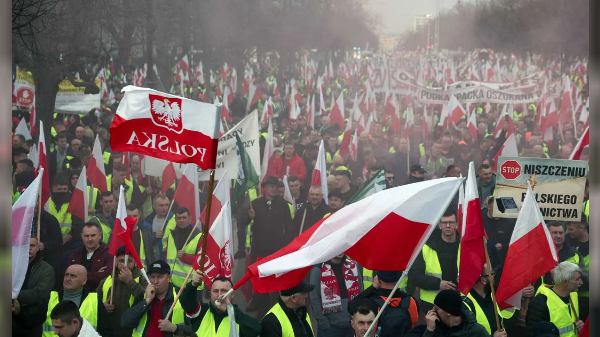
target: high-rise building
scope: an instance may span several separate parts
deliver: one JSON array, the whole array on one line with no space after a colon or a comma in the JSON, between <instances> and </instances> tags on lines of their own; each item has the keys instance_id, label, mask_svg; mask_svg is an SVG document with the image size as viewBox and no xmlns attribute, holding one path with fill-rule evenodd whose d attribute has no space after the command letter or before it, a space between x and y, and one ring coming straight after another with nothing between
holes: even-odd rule
<instances>
[{"instance_id":1,"label":"high-rise building","mask_svg":"<svg viewBox=\"0 0 600 337\"><path fill-rule=\"evenodd\" d=\"M425 14L423 15L415 15L413 21L413 32L414 32L418 31L421 27L425 27L433 19L433 15L429 14Z\"/></svg>"}]
</instances>

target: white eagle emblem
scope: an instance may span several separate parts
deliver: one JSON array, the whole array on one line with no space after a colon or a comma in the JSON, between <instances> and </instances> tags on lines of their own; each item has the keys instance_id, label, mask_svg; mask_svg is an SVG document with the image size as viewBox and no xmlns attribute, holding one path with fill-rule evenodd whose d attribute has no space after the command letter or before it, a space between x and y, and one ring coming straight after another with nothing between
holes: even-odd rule
<instances>
[{"instance_id":1,"label":"white eagle emblem","mask_svg":"<svg viewBox=\"0 0 600 337\"><path fill-rule=\"evenodd\" d=\"M163 98L163 100L157 99L152 100L152 111L154 112L157 122L161 122L164 126L175 132L180 132L182 128L181 117L181 109L178 102L172 102L167 98Z\"/></svg>"}]
</instances>

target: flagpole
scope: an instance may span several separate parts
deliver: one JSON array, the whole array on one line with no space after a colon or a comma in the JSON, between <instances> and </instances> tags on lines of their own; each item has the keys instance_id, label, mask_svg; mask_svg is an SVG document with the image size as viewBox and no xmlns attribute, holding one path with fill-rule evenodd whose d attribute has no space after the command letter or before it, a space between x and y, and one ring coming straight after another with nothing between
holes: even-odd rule
<instances>
[{"instance_id":1,"label":"flagpole","mask_svg":"<svg viewBox=\"0 0 600 337\"><path fill-rule=\"evenodd\" d=\"M43 185L40 181L38 192L38 205L37 224L37 239L39 243L41 239L41 211L42 191L42 185ZM41 167L41 172L43 175L43 167L39 166Z\"/></svg>"},{"instance_id":2,"label":"flagpole","mask_svg":"<svg viewBox=\"0 0 600 337\"><path fill-rule=\"evenodd\" d=\"M173 200L171 200L169 208L167 213L166 214L161 231L163 232L163 237L164 235L165 228L169 219L169 215L171 212L172 207L174 203L174 197Z\"/></svg>"},{"instance_id":3,"label":"flagpole","mask_svg":"<svg viewBox=\"0 0 600 337\"><path fill-rule=\"evenodd\" d=\"M487 246L486 238L482 236L482 242L483 242L486 261L488 281L489 281L491 291L495 317L497 330L501 329L500 321L499 316L494 285L494 280L492 274L492 269Z\"/></svg>"},{"instance_id":4,"label":"flagpole","mask_svg":"<svg viewBox=\"0 0 600 337\"><path fill-rule=\"evenodd\" d=\"M200 219L198 219L192 230L188 236L188 237L182 247L183 250L189 242L190 238L191 239L193 232L194 234L194 228L195 230L200 222ZM208 226L208 224L205 224L205 226Z\"/></svg>"},{"instance_id":5,"label":"flagpole","mask_svg":"<svg viewBox=\"0 0 600 337\"><path fill-rule=\"evenodd\" d=\"M112 285L110 291L111 292L110 297L110 302L108 303L112 304L113 303L113 299L115 279L115 273L117 261L117 257L115 255L113 258L112 278Z\"/></svg>"},{"instance_id":6,"label":"flagpole","mask_svg":"<svg viewBox=\"0 0 600 337\"><path fill-rule=\"evenodd\" d=\"M304 222L305 224L305 219L307 212L307 207L309 206L305 206L305 207L302 220L301 225L300 232L299 230L299 235L301 235L303 230Z\"/></svg>"},{"instance_id":7,"label":"flagpole","mask_svg":"<svg viewBox=\"0 0 600 337\"><path fill-rule=\"evenodd\" d=\"M206 207L205 226L203 226L203 237L202 250L200 262L200 271L204 273L204 268L206 253L207 242L208 232L208 224L210 220L211 206L212 202L214 185L215 175L215 171L214 169L210 171L209 189L207 203ZM173 310L175 305L179 299L191 275L195 268L190 268L190 269L184 281L182 286L176 296L168 312L165 317L166 320L171 314ZM204 283L202 279L200 284Z\"/></svg>"}]
</instances>

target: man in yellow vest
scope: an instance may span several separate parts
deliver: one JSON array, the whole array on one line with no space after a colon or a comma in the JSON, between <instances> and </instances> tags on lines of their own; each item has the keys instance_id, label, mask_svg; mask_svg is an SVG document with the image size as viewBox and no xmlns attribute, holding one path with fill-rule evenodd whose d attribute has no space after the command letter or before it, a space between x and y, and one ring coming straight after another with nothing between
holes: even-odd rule
<instances>
[{"instance_id":1,"label":"man in yellow vest","mask_svg":"<svg viewBox=\"0 0 600 337\"><path fill-rule=\"evenodd\" d=\"M60 175L55 178L53 185L51 197L48 201L48 212L56 218L60 225L63 239L63 244L71 240L73 236L70 236L72 224L71 214L67 212L72 194L69 192L67 176Z\"/></svg>"},{"instance_id":2,"label":"man in yellow vest","mask_svg":"<svg viewBox=\"0 0 600 337\"><path fill-rule=\"evenodd\" d=\"M180 298L181 304L186 313L186 315L192 319L192 324L196 331L196 336L210 336L225 337L230 336L230 323L227 311L227 308L233 300L234 294L225 299L221 297L233 287L231 280L225 277L221 276L216 277L212 282L210 289L210 299L209 303L203 303L201 297L196 297L198 286L204 281L204 274L197 269L192 275L192 281L186 285ZM260 335L262 330L261 325L257 320L242 312L237 305L233 305L234 314L239 336L242 337L255 337ZM221 303L218 306L217 301Z\"/></svg>"},{"instance_id":3,"label":"man in yellow vest","mask_svg":"<svg viewBox=\"0 0 600 337\"><path fill-rule=\"evenodd\" d=\"M65 272L61 289L51 292L48 304L47 318L43 325L43 337L51 337L56 335L52 324L51 313L55 306L64 300L71 301L77 305L80 309L81 316L88 320L92 326L96 327L97 308L95 298L96 294L90 292L84 287L87 281L87 271L85 267L79 264L75 264L68 267Z\"/></svg>"},{"instance_id":4,"label":"man in yellow vest","mask_svg":"<svg viewBox=\"0 0 600 337\"><path fill-rule=\"evenodd\" d=\"M166 261L172 268L172 277L171 282L178 289L184 286L184 281L193 264L198 251L202 250L202 242L201 240L202 234L200 230L191 224L191 219L190 212L186 207L182 207L176 210L175 215L176 225L175 229L171 230L168 236L163 238L164 255Z\"/></svg>"},{"instance_id":5,"label":"man in yellow vest","mask_svg":"<svg viewBox=\"0 0 600 337\"><path fill-rule=\"evenodd\" d=\"M95 214L90 217L89 221L94 222L101 226L102 232L102 242L108 244L111 238L112 229L113 229L116 217L116 205L115 198L113 193L109 191L101 192L100 201L101 209L97 210Z\"/></svg>"},{"instance_id":6,"label":"man in yellow vest","mask_svg":"<svg viewBox=\"0 0 600 337\"><path fill-rule=\"evenodd\" d=\"M169 317L165 317L173 303L176 295L175 289L171 282L171 270L169 265L163 260L158 260L151 263L148 270L148 275L151 283L147 286L144 294L136 297L132 306L125 312L121 318L121 326L124 328L134 329L131 337L154 336L159 336L172 337L178 333L194 333L189 317L187 318L179 300L176 302L172 313Z\"/></svg>"},{"instance_id":7,"label":"man in yellow vest","mask_svg":"<svg viewBox=\"0 0 600 337\"><path fill-rule=\"evenodd\" d=\"M585 291L589 290L588 274L585 270L585 263L583 257L578 253L576 249L565 242L565 238L566 226L564 222L560 221L550 221L547 226L558 253L559 263L565 261L575 263L583 271L582 276L583 284L579 290ZM542 284L553 284L553 279L550 272L548 273L541 278Z\"/></svg>"},{"instance_id":8,"label":"man in yellow vest","mask_svg":"<svg viewBox=\"0 0 600 337\"><path fill-rule=\"evenodd\" d=\"M492 301L491 288L489 281L487 270L487 266L485 263L481 276L467 295L462 297L463 302L467 309L473 313L478 323L485 327L489 335L492 335L492 331L494 331L493 336L500 335L504 330L496 326L494 302ZM513 316L515 310L504 310L502 311L498 310L501 319L508 319ZM492 277L494 277L495 273L492 268Z\"/></svg>"},{"instance_id":9,"label":"man in yellow vest","mask_svg":"<svg viewBox=\"0 0 600 337\"><path fill-rule=\"evenodd\" d=\"M536 295L529 305L526 320L526 326L528 334L532 335L535 325L539 322L548 321L554 324L558 329L561 337L576 337L585 323L579 317L579 309L577 293L579 288L583 283L582 276L583 272L576 264L566 261L561 263L551 271L555 281L553 286L543 286L539 288Z\"/></svg>"},{"instance_id":10,"label":"man in yellow vest","mask_svg":"<svg viewBox=\"0 0 600 337\"><path fill-rule=\"evenodd\" d=\"M413 265L409 272L409 282L420 288L421 310L421 314L426 314L433 306L433 302L437 293L443 290L456 290L456 285L458 277L458 265L460 238L457 232L458 225L454 211L448 209L443 215L438 225L440 230L436 233L434 232L415 260Z\"/></svg>"},{"instance_id":11,"label":"man in yellow vest","mask_svg":"<svg viewBox=\"0 0 600 337\"><path fill-rule=\"evenodd\" d=\"M132 242L145 268L149 265L150 262L156 260L152 247L152 243L154 236L151 229L146 227L141 226L141 217L140 210L138 206L134 204L129 204L126 209L127 217L134 217L137 221L133 229L132 236Z\"/></svg>"},{"instance_id":12,"label":"man in yellow vest","mask_svg":"<svg viewBox=\"0 0 600 337\"><path fill-rule=\"evenodd\" d=\"M115 274L116 281L112 279L112 275L101 281L96 291L97 295L98 311L98 322L97 329L102 336L124 337L128 337L132 335L132 329L122 328L120 323L122 314L133 304L135 297L139 296L144 294L147 282L141 275L141 273L130 254L126 265L125 260L125 246L121 246L117 253L117 262ZM111 294L114 290L111 301Z\"/></svg>"},{"instance_id":13,"label":"man in yellow vest","mask_svg":"<svg viewBox=\"0 0 600 337\"><path fill-rule=\"evenodd\" d=\"M91 337L100 337L90 322L84 318L80 310L75 303L68 301L64 301L57 304L53 309L51 313L52 325L56 334L57 335L63 337L76 337L80 336Z\"/></svg>"},{"instance_id":14,"label":"man in yellow vest","mask_svg":"<svg viewBox=\"0 0 600 337\"><path fill-rule=\"evenodd\" d=\"M309 293L315 289L314 285L305 284L302 280L300 284L292 288L281 291L278 301L267 313L261 321L262 331L261 337L311 337L315 336L310 317L309 317L306 303Z\"/></svg>"},{"instance_id":15,"label":"man in yellow vest","mask_svg":"<svg viewBox=\"0 0 600 337\"><path fill-rule=\"evenodd\" d=\"M157 194L153 200L153 212L145 218L141 225L142 230L149 229L152 233L153 240L152 245L153 254L155 258L162 258L163 254L163 248L162 239L166 236L165 232L169 232L168 228L175 228L175 219L173 211L169 213L170 202L167 196L163 194ZM147 256L145 257L151 261L154 261Z\"/></svg>"}]
</instances>

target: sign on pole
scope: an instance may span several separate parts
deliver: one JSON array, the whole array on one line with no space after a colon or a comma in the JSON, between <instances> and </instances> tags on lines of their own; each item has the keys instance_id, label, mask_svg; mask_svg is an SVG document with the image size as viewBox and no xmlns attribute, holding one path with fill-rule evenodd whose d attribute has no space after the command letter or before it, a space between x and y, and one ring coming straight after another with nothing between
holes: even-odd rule
<instances>
[{"instance_id":1,"label":"sign on pole","mask_svg":"<svg viewBox=\"0 0 600 337\"><path fill-rule=\"evenodd\" d=\"M532 187L541 212L545 220L560 220L565 221L580 220L581 216L588 163L584 161L514 157L500 157L498 161L496 185L494 193L493 217L506 218L517 218L519 212L527 191L527 181L529 181Z\"/></svg>"}]
</instances>

